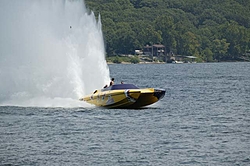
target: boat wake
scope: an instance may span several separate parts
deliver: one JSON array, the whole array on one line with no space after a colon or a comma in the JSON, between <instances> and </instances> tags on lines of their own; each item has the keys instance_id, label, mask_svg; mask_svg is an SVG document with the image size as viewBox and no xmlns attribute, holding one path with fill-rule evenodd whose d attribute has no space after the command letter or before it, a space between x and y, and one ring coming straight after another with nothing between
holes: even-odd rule
<instances>
[{"instance_id":1,"label":"boat wake","mask_svg":"<svg viewBox=\"0 0 250 166\"><path fill-rule=\"evenodd\" d=\"M109 81L109 70L105 60L105 51L100 19L96 21L94 14L86 10L85 6L83 1L75 0L71 0L43 1L35 0L12 1L4 0L0 2L0 18L1 22L0 31L1 34L0 43L0 105L52 107L76 107L86 105L78 100L82 95L90 93L95 89L101 87Z\"/></svg>"}]
</instances>

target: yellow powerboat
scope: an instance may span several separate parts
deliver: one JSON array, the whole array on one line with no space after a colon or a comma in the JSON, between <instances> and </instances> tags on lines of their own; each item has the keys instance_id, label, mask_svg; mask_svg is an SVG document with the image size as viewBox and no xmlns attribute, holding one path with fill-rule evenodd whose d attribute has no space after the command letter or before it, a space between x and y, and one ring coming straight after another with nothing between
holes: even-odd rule
<instances>
[{"instance_id":1,"label":"yellow powerboat","mask_svg":"<svg viewBox=\"0 0 250 166\"><path fill-rule=\"evenodd\" d=\"M165 94L165 90L163 89L147 88L143 89L139 89L139 88L132 84L117 84L110 86L110 87L99 90L95 90L93 94L88 95L80 99L81 100L99 107L114 108L140 108L154 103L163 98Z\"/></svg>"}]
</instances>

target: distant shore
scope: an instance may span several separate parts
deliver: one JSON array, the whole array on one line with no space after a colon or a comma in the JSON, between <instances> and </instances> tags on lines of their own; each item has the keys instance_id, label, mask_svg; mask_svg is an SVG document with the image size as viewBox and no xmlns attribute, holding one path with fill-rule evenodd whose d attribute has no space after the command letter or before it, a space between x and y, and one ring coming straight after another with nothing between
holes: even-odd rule
<instances>
[{"instance_id":1,"label":"distant shore","mask_svg":"<svg viewBox=\"0 0 250 166\"><path fill-rule=\"evenodd\" d=\"M107 64L164 64L167 62L141 62L137 63L125 62L117 63L111 62L107 62Z\"/></svg>"},{"instance_id":2,"label":"distant shore","mask_svg":"<svg viewBox=\"0 0 250 166\"><path fill-rule=\"evenodd\" d=\"M111 62L107 62L108 65L117 64L176 64L174 63L160 62L143 62L135 63L127 62L115 63ZM217 62L197 62L198 63L224 63L239 62L249 62L247 61L219 61ZM195 64L196 62L194 63L181 63L184 64Z\"/></svg>"},{"instance_id":3,"label":"distant shore","mask_svg":"<svg viewBox=\"0 0 250 166\"><path fill-rule=\"evenodd\" d=\"M154 57L152 60L150 57L144 56L126 55L121 56L117 55L118 56L110 56L106 57L106 60L107 64L159 64L172 63L176 64L185 63L211 63L230 62L250 62L250 58L240 59L234 60L216 61L210 61L208 62L203 60L199 58L192 59L183 57L183 58L178 57L178 58L168 60L168 61L163 57Z\"/></svg>"}]
</instances>

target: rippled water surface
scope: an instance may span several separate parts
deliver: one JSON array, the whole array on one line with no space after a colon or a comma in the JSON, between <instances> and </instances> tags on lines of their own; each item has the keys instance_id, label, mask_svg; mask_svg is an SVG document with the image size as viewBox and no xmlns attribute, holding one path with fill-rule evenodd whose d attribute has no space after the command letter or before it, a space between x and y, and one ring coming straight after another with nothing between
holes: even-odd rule
<instances>
[{"instance_id":1,"label":"rippled water surface","mask_svg":"<svg viewBox=\"0 0 250 166\"><path fill-rule=\"evenodd\" d=\"M142 109L103 109L94 107L66 108L49 108L4 106L0 107L0 165L120 165L124 166L131 165L238 165L250 165L250 63L209 63L207 64L167 64L109 65L111 76L115 78L117 84L121 81L128 83L133 83L140 87L156 87L166 89L166 95L162 100L155 104Z\"/></svg>"}]
</instances>

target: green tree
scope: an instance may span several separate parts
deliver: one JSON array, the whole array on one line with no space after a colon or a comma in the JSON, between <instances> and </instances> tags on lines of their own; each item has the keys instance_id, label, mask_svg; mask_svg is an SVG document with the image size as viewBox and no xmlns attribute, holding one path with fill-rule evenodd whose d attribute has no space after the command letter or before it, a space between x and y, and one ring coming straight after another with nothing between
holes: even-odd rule
<instances>
[{"instance_id":1,"label":"green tree","mask_svg":"<svg viewBox=\"0 0 250 166\"><path fill-rule=\"evenodd\" d=\"M163 15L156 18L154 22L155 26L155 29L163 33L162 34L163 43L166 47L168 53L171 50L176 49L176 43L177 45L175 38L175 28L174 21L172 17Z\"/></svg>"},{"instance_id":2,"label":"green tree","mask_svg":"<svg viewBox=\"0 0 250 166\"><path fill-rule=\"evenodd\" d=\"M221 29L222 35L230 44L229 48L228 52L229 51L230 58L236 59L240 56L245 53L245 52L248 48L248 43L250 42L249 35L249 34L246 28L237 24L236 22L230 22L232 23L224 24Z\"/></svg>"},{"instance_id":3,"label":"green tree","mask_svg":"<svg viewBox=\"0 0 250 166\"><path fill-rule=\"evenodd\" d=\"M206 61L207 62L212 62L213 60L213 53L209 48L205 48L204 51L203 49L201 55L202 53L202 59Z\"/></svg>"},{"instance_id":4,"label":"green tree","mask_svg":"<svg viewBox=\"0 0 250 166\"><path fill-rule=\"evenodd\" d=\"M133 54L135 49L135 45L134 45L137 41L135 32L133 31L128 23L122 22L117 24L117 29L115 33L116 37L114 40L115 44L114 47L116 48L115 52L118 53L129 54Z\"/></svg>"},{"instance_id":5,"label":"green tree","mask_svg":"<svg viewBox=\"0 0 250 166\"><path fill-rule=\"evenodd\" d=\"M130 59L130 62L136 64L140 62L139 58L138 57L134 57Z\"/></svg>"},{"instance_id":6,"label":"green tree","mask_svg":"<svg viewBox=\"0 0 250 166\"><path fill-rule=\"evenodd\" d=\"M188 55L196 55L206 61L213 61L211 54L218 60L238 59L246 53L250 48L250 5L249 0L173 0L89 0L85 0L87 7L95 12L96 18L100 12L103 31L106 47L107 55L126 54L133 53L135 49L143 48L145 44L161 43L165 45L168 51L172 51L177 54Z\"/></svg>"},{"instance_id":7,"label":"green tree","mask_svg":"<svg viewBox=\"0 0 250 166\"><path fill-rule=\"evenodd\" d=\"M225 60L229 58L227 58L227 54L229 47L230 43L229 42L228 44L226 39L218 40L220 39L216 39L213 41L213 45L214 59L217 60Z\"/></svg>"},{"instance_id":8,"label":"green tree","mask_svg":"<svg viewBox=\"0 0 250 166\"><path fill-rule=\"evenodd\" d=\"M191 32L186 32L183 37L183 43L184 41L183 47L184 45L184 50L187 56L188 55L193 56L197 56L198 58L199 54L199 50L198 50L200 45L197 38L195 34Z\"/></svg>"}]
</instances>

